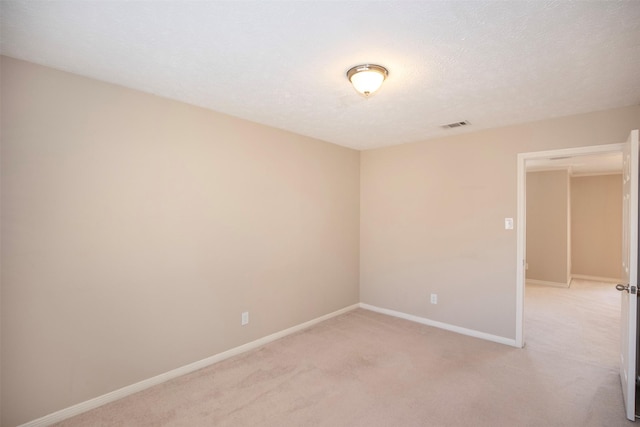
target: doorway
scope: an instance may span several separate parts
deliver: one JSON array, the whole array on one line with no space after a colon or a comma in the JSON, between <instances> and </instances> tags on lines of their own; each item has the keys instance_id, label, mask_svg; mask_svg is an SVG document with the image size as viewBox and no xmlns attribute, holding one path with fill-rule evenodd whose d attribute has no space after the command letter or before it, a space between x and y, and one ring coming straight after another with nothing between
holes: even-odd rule
<instances>
[{"instance_id":1,"label":"doorway","mask_svg":"<svg viewBox=\"0 0 640 427\"><path fill-rule=\"evenodd\" d=\"M616 285L616 289L621 292L621 310L620 325L621 329L620 374L626 417L630 420L635 420L637 374L637 348L638 338L636 334L638 330L637 318L638 248L638 202L640 166L640 147L638 130L631 130L626 143L531 153L518 153L517 174L517 216L518 220L517 239L516 328L516 345L521 347L525 345L524 322L524 308L526 241L526 163L537 159L570 157L619 152L623 153L623 166L622 181L623 185L622 254L622 266L621 273L624 283Z\"/></svg>"},{"instance_id":2,"label":"doorway","mask_svg":"<svg viewBox=\"0 0 640 427\"><path fill-rule=\"evenodd\" d=\"M606 145L555 150L518 154L517 201L517 273L516 296L517 300L516 313L516 346L520 347L524 347L525 343L524 322L524 304L526 271L526 180L527 164L554 159L566 159L587 156L601 155L615 153L621 153L625 144L612 144Z\"/></svg>"}]
</instances>

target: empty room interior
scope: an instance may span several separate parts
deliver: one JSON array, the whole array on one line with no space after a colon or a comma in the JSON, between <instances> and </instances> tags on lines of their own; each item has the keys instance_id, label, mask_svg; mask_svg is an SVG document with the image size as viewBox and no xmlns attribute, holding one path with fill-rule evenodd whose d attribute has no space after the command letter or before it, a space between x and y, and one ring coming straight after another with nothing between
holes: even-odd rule
<instances>
[{"instance_id":1,"label":"empty room interior","mask_svg":"<svg viewBox=\"0 0 640 427\"><path fill-rule=\"evenodd\" d=\"M640 122L640 1L487 1L371 2L223 1L207 2L77 1L1 1L0 6L0 426L468 426L630 426L628 387L637 377L625 378L625 355L636 355L626 342L627 301L635 300L633 278L620 293L615 286L637 276L637 262L628 267L625 255L637 253L637 227L626 213L637 208L637 160L626 162L626 147L636 147Z\"/></svg>"}]
</instances>

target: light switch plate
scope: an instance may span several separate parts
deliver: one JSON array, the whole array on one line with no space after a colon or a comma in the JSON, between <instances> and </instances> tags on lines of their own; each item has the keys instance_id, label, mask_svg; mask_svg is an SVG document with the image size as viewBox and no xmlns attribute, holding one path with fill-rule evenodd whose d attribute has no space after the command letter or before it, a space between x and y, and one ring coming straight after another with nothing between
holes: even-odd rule
<instances>
[{"instance_id":1,"label":"light switch plate","mask_svg":"<svg viewBox=\"0 0 640 427\"><path fill-rule=\"evenodd\" d=\"M514 226L513 218L505 218L505 229L507 230L511 230L515 227Z\"/></svg>"}]
</instances>

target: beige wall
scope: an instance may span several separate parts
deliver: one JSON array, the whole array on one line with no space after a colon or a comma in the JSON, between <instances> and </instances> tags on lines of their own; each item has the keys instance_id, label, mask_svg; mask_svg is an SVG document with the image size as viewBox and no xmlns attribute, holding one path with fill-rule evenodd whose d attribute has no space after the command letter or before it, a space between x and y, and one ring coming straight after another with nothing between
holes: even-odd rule
<instances>
[{"instance_id":1,"label":"beige wall","mask_svg":"<svg viewBox=\"0 0 640 427\"><path fill-rule=\"evenodd\" d=\"M359 152L176 102L4 57L2 63L2 425L12 426L201 359L358 302L359 256ZM241 328L239 315L246 310L250 312L250 325Z\"/></svg>"},{"instance_id":2,"label":"beige wall","mask_svg":"<svg viewBox=\"0 0 640 427\"><path fill-rule=\"evenodd\" d=\"M516 230L504 230L504 217L516 218L517 198L517 153L625 142L631 129L640 128L640 106L630 107L459 135L411 144L400 145L361 152L361 246L360 297L362 302L515 340L516 294ZM439 298L437 306L429 303L429 293L437 293Z\"/></svg>"},{"instance_id":3,"label":"beige wall","mask_svg":"<svg viewBox=\"0 0 640 427\"><path fill-rule=\"evenodd\" d=\"M568 261L569 241L569 176L567 170L528 172L526 178L526 259L528 266L526 274L527 279L568 286L570 278L570 266Z\"/></svg>"},{"instance_id":4,"label":"beige wall","mask_svg":"<svg viewBox=\"0 0 640 427\"><path fill-rule=\"evenodd\" d=\"M621 275L622 221L622 179L620 174L595 176L571 177L571 199L572 209L571 216L572 238L572 274L614 279L619 279Z\"/></svg>"}]
</instances>

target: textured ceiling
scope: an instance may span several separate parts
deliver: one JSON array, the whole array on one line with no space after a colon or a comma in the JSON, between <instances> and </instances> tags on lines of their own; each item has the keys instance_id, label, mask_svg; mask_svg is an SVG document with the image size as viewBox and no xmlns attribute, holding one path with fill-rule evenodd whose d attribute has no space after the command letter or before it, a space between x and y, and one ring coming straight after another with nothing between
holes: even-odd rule
<instances>
[{"instance_id":1,"label":"textured ceiling","mask_svg":"<svg viewBox=\"0 0 640 427\"><path fill-rule=\"evenodd\" d=\"M371 148L567 115L640 104L640 1L553 1L388 1L376 2L354 1L330 2L275 1L155 2L117 1L1 1L0 36L2 54L126 86L357 149ZM380 91L368 100L356 94L344 74L353 65L369 62L387 66L390 75ZM468 119L472 125L446 131L440 125Z\"/></svg>"}]
</instances>

